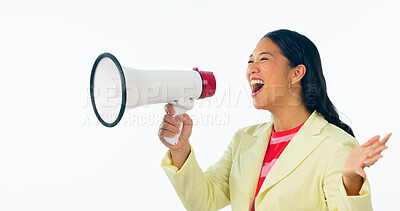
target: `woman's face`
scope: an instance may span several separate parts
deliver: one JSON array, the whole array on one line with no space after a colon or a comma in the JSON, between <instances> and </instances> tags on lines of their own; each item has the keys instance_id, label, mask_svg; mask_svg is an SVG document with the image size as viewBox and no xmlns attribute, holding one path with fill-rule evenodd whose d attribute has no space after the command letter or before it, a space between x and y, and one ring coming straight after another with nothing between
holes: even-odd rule
<instances>
[{"instance_id":1,"label":"woman's face","mask_svg":"<svg viewBox=\"0 0 400 211\"><path fill-rule=\"evenodd\" d=\"M246 72L246 76L252 91L253 102L256 109L265 109L270 110L280 106L288 106L288 84L291 82L290 73L291 68L287 59L281 52L279 47L269 38L263 38L257 45L252 54L250 55L248 67Z\"/></svg>"}]
</instances>

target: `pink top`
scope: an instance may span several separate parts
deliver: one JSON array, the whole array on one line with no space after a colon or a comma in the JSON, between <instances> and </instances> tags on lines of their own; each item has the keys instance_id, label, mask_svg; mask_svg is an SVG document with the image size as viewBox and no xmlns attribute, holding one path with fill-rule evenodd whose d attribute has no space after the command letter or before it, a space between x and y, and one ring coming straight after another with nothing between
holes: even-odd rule
<instances>
[{"instance_id":1,"label":"pink top","mask_svg":"<svg viewBox=\"0 0 400 211\"><path fill-rule=\"evenodd\" d=\"M285 148L289 143L291 140L300 129L304 122L302 124L294 128L288 130L276 132L273 126L269 142L261 169L260 177L258 183L256 192L251 211L255 210L254 206L256 198L268 173Z\"/></svg>"}]
</instances>

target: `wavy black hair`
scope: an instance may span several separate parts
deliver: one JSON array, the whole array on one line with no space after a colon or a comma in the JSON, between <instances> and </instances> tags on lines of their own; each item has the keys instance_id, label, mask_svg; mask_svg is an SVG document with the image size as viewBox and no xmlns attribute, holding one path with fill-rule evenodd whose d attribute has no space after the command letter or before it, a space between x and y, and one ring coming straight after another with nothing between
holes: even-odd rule
<instances>
[{"instance_id":1,"label":"wavy black hair","mask_svg":"<svg viewBox=\"0 0 400 211\"><path fill-rule=\"evenodd\" d=\"M263 38L267 37L280 47L281 52L289 61L289 66L293 68L301 64L303 64L306 68L306 72L301 80L302 92L302 99L309 111L312 112L315 110L324 116L324 117L328 122L337 126L345 131L352 136L355 137L351 127L341 121L335 107L329 98L327 92L326 82L323 74L320 56L317 48L314 43L305 36L297 32L285 29L281 29L267 33Z\"/></svg>"}]
</instances>

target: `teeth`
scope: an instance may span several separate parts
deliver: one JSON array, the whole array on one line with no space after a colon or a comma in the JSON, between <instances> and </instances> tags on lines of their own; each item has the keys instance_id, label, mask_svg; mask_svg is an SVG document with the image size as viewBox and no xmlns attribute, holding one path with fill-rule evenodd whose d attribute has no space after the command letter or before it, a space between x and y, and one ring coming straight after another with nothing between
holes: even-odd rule
<instances>
[{"instance_id":1,"label":"teeth","mask_svg":"<svg viewBox=\"0 0 400 211\"><path fill-rule=\"evenodd\" d=\"M251 84L250 82L251 85L259 84L263 84L265 83L261 80L251 80Z\"/></svg>"}]
</instances>

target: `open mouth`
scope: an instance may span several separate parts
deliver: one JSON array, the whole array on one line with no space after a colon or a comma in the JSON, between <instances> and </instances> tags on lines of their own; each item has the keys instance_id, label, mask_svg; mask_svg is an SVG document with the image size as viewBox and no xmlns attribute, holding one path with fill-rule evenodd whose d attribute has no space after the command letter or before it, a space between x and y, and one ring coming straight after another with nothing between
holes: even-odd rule
<instances>
[{"instance_id":1,"label":"open mouth","mask_svg":"<svg viewBox=\"0 0 400 211\"><path fill-rule=\"evenodd\" d=\"M254 96L258 94L264 85L264 81L260 80L251 80L250 84L252 88L252 96Z\"/></svg>"}]
</instances>

